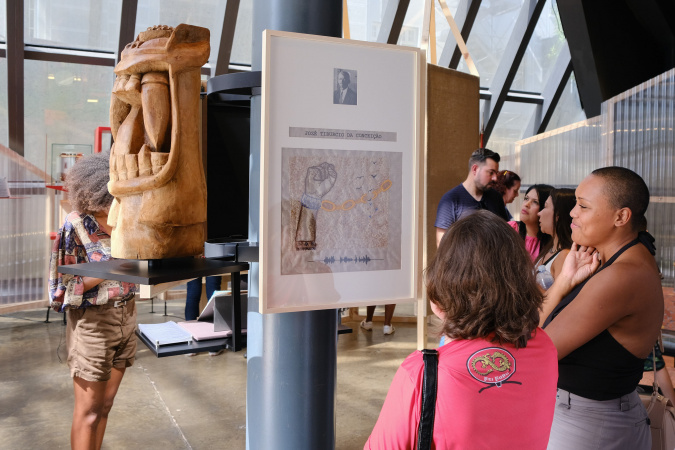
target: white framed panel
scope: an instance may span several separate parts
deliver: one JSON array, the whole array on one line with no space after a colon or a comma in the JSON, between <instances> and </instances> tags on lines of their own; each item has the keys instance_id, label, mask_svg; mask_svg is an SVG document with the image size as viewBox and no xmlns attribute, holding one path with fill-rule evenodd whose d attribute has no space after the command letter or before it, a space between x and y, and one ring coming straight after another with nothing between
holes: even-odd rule
<instances>
[{"instance_id":1,"label":"white framed panel","mask_svg":"<svg viewBox=\"0 0 675 450\"><path fill-rule=\"evenodd\" d=\"M262 313L311 310L416 301L419 291L422 243L423 160L426 65L424 51L414 48L267 30L263 37L260 244L260 304Z\"/></svg>"}]
</instances>

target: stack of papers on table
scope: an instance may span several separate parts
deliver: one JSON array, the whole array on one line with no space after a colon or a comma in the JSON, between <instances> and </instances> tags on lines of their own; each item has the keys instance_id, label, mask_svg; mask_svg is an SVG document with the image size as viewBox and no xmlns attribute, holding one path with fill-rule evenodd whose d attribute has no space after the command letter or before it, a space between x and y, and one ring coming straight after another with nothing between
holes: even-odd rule
<instances>
[{"instance_id":1,"label":"stack of papers on table","mask_svg":"<svg viewBox=\"0 0 675 450\"><path fill-rule=\"evenodd\" d=\"M230 295L230 291L215 291L198 318L194 320L176 323L181 327L191 334L192 338L196 341L225 338L232 336L232 330L224 323L220 326L226 329L215 331L214 322L214 306L216 297L225 297ZM246 333L246 329L242 329L242 333Z\"/></svg>"},{"instance_id":2,"label":"stack of papers on table","mask_svg":"<svg viewBox=\"0 0 675 450\"><path fill-rule=\"evenodd\" d=\"M167 321L169 322L154 324L138 324L139 330L145 336L154 344L156 348L162 345L165 345L181 343L191 343L193 338L190 333L173 321Z\"/></svg>"},{"instance_id":3,"label":"stack of papers on table","mask_svg":"<svg viewBox=\"0 0 675 450\"><path fill-rule=\"evenodd\" d=\"M232 334L232 330L220 331L214 331L214 326L213 322L206 322L195 320L193 321L179 322L178 325L191 334L192 338L196 341L224 338L228 337Z\"/></svg>"}]
</instances>

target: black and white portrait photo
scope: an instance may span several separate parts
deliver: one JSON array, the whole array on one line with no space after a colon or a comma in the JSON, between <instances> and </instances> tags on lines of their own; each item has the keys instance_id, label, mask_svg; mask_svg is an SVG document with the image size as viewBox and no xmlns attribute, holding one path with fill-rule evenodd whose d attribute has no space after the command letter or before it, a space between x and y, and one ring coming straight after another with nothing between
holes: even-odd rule
<instances>
[{"instance_id":1,"label":"black and white portrait photo","mask_svg":"<svg viewBox=\"0 0 675 450\"><path fill-rule=\"evenodd\" d=\"M357 71L337 68L334 68L334 91L333 102L334 104L357 105Z\"/></svg>"}]
</instances>

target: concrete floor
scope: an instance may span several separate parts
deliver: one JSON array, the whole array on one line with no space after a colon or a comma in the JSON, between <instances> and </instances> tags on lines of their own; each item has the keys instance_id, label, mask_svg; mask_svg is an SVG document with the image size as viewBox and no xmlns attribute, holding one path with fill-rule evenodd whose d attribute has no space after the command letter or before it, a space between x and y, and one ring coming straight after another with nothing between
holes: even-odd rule
<instances>
[{"instance_id":1,"label":"concrete floor","mask_svg":"<svg viewBox=\"0 0 675 450\"><path fill-rule=\"evenodd\" d=\"M178 356L157 359L140 341L135 365L127 370L110 416L103 445L103 449L244 449L246 436L246 366L245 351L235 353L229 352L213 357L205 353L194 357ZM44 323L46 309L0 315L0 449L69 449L69 437L73 406L72 380L65 362L65 333L60 314L51 314L52 323ZM389 337L382 334L382 324L376 322L374 331L367 332L359 328L357 322L343 322L355 330L350 334L340 335L338 342L336 449L362 449L375 423L391 381L399 365L416 347L416 330L414 324L396 323L397 332ZM172 300L167 302L169 316L163 316L163 303L155 301L155 314L150 314L150 302L138 302L138 323L154 323L169 320L181 321L183 317L184 301Z\"/></svg>"}]
</instances>

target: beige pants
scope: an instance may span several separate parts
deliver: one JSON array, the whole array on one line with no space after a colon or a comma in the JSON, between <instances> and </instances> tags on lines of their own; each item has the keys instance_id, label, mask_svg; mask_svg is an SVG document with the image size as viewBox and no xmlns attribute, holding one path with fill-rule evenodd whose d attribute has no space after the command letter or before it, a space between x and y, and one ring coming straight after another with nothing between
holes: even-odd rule
<instances>
[{"instance_id":1,"label":"beige pants","mask_svg":"<svg viewBox=\"0 0 675 450\"><path fill-rule=\"evenodd\" d=\"M112 367L122 368L131 366L134 362L136 350L136 339L135 335L136 321L136 306L133 298L115 308L113 300L107 305L93 306L81 309L68 309L66 339L68 351L68 363L72 377L79 377L87 381L106 381L110 379Z\"/></svg>"}]
</instances>

